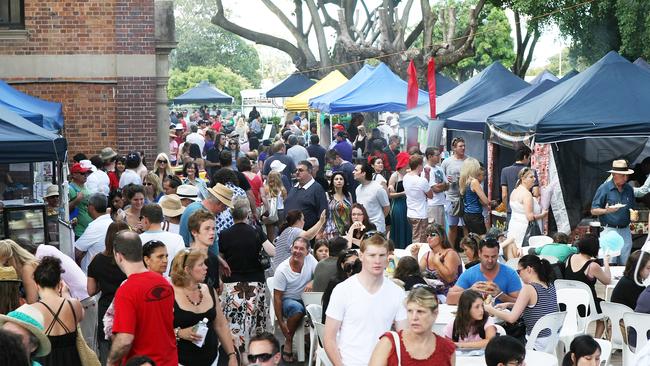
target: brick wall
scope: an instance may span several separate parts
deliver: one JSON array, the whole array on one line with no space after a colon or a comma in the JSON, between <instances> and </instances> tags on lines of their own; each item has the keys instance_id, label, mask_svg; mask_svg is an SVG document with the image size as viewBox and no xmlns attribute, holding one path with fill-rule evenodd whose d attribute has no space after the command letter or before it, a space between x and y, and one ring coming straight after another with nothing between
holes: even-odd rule
<instances>
[{"instance_id":1,"label":"brick wall","mask_svg":"<svg viewBox=\"0 0 650 366\"><path fill-rule=\"evenodd\" d=\"M115 53L124 54L130 54L134 53L145 54L155 54L155 33L154 10L154 0L115 0L115 30L116 34Z\"/></svg>"},{"instance_id":2,"label":"brick wall","mask_svg":"<svg viewBox=\"0 0 650 366\"><path fill-rule=\"evenodd\" d=\"M144 150L149 164L153 163L152 159L157 155L156 119L155 90L155 78L121 78L118 80L117 95L117 121L116 132L119 137L116 145L120 153L125 153L131 150Z\"/></svg>"}]
</instances>

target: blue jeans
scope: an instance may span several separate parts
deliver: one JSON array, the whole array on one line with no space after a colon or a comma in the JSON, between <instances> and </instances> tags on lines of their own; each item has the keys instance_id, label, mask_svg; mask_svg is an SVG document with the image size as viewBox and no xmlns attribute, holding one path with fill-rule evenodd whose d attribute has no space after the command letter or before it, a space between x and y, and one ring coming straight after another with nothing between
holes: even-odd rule
<instances>
[{"instance_id":1,"label":"blue jeans","mask_svg":"<svg viewBox=\"0 0 650 366\"><path fill-rule=\"evenodd\" d=\"M299 313L304 315L306 312L305 307L302 301L286 297L282 299L282 313L287 319Z\"/></svg>"},{"instance_id":2,"label":"blue jeans","mask_svg":"<svg viewBox=\"0 0 650 366\"><path fill-rule=\"evenodd\" d=\"M631 232L629 227L621 228L620 229L611 227L605 227L601 235L607 233L605 232L614 231L620 235L623 239L624 243L622 248L621 253L617 260L618 265L624 266L631 252L632 246L632 239Z\"/></svg>"}]
</instances>

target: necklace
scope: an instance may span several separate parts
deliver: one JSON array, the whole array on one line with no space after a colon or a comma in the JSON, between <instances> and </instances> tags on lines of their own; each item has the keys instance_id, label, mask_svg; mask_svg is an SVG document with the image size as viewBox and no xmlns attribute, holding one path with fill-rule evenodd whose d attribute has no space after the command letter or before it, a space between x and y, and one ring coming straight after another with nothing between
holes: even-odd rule
<instances>
[{"instance_id":1,"label":"necklace","mask_svg":"<svg viewBox=\"0 0 650 366\"><path fill-rule=\"evenodd\" d=\"M201 290L200 284L197 284L197 288L199 291L199 298L198 302L194 302L185 292L185 295L187 299L191 304L195 306L199 306L202 302L203 298L203 294Z\"/></svg>"}]
</instances>

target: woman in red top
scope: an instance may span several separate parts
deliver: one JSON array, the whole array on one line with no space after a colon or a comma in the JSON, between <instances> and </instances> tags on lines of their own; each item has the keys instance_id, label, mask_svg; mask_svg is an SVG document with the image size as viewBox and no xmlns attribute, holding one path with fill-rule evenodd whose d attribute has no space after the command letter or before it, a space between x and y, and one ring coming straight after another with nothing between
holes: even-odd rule
<instances>
[{"instance_id":1,"label":"woman in red top","mask_svg":"<svg viewBox=\"0 0 650 366\"><path fill-rule=\"evenodd\" d=\"M247 157L241 157L237 159L237 169L245 176L251 187L251 190L255 199L255 203L257 208L262 207L261 192L264 184L260 176L252 172L252 167L251 160ZM255 213L257 217L260 213Z\"/></svg>"},{"instance_id":2,"label":"woman in red top","mask_svg":"<svg viewBox=\"0 0 650 366\"><path fill-rule=\"evenodd\" d=\"M380 339L370 359L369 365L376 366L382 365L394 366L401 365L405 366L428 365L455 366L455 345L450 341L432 332L432 328L438 314L438 304L434 289L427 286L416 286L408 294L406 300L408 323L408 328L398 333L386 332ZM396 349L396 337L399 342L399 357Z\"/></svg>"}]
</instances>

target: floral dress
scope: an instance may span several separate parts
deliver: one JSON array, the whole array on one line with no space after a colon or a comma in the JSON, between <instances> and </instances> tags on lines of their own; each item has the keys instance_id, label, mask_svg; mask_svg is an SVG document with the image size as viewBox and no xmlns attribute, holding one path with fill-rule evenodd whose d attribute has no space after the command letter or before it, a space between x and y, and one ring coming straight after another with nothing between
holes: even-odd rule
<instances>
[{"instance_id":1,"label":"floral dress","mask_svg":"<svg viewBox=\"0 0 650 366\"><path fill-rule=\"evenodd\" d=\"M350 224L351 220L351 215L350 217L352 201L350 197L344 197L343 200L339 201L332 195L328 195L329 200L328 203L328 218L326 222L324 231L326 239L330 239L346 235L346 231Z\"/></svg>"}]
</instances>

